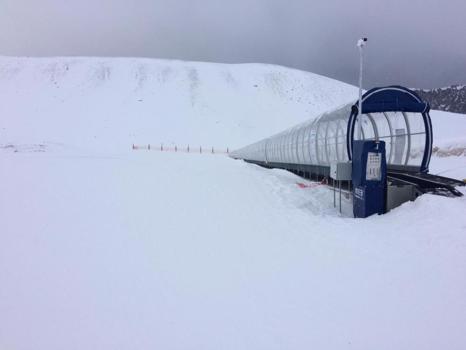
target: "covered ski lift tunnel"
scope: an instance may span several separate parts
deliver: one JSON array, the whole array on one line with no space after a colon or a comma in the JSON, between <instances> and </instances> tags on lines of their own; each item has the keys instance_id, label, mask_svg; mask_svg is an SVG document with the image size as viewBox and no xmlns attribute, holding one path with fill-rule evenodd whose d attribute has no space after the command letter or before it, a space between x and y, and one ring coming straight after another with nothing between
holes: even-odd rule
<instances>
[{"instance_id":1,"label":"covered ski lift tunnel","mask_svg":"<svg viewBox=\"0 0 466 350\"><path fill-rule=\"evenodd\" d=\"M291 169L309 171L323 176L328 175L331 163L348 161L352 159L353 143L357 136L358 102L324 113L317 117L270 137L230 153L232 157L269 164L289 164ZM391 86L382 88L375 88L365 93L362 99L362 139L368 140L385 141L387 152L387 165L389 169L427 173L432 149L432 126L429 114L429 104L421 100L414 92L399 86Z\"/></svg>"},{"instance_id":2,"label":"covered ski lift tunnel","mask_svg":"<svg viewBox=\"0 0 466 350\"><path fill-rule=\"evenodd\" d=\"M428 175L429 165L432 152L433 133L431 120L429 114L430 106L414 92L402 86L389 86L370 89L362 96L361 131L361 140L384 141L386 153L386 166L389 177L395 178L399 181L409 182L415 185L423 192L441 188L457 195L462 194L453 187L462 183L458 181L436 176ZM231 157L272 168L284 168L305 177L319 179L330 176L330 170L332 163L352 162L355 141L358 141L358 100L356 103L343 106L335 110L324 113L312 119L272 136L232 152Z\"/></svg>"}]
</instances>

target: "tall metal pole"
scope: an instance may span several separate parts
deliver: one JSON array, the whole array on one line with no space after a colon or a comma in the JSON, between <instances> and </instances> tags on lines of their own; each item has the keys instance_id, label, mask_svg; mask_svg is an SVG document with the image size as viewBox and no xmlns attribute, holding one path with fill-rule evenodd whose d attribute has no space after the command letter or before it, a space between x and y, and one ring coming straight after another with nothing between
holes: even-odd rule
<instances>
[{"instance_id":1,"label":"tall metal pole","mask_svg":"<svg viewBox=\"0 0 466 350\"><path fill-rule=\"evenodd\" d=\"M367 42L367 38L361 38L360 40L359 38L357 45L359 49L360 57L359 83L359 93L358 110L358 114L357 121L358 119L357 128L358 130L357 135L357 139L360 140L362 139L362 122L361 118L362 110L362 89L363 67L363 48Z\"/></svg>"}]
</instances>

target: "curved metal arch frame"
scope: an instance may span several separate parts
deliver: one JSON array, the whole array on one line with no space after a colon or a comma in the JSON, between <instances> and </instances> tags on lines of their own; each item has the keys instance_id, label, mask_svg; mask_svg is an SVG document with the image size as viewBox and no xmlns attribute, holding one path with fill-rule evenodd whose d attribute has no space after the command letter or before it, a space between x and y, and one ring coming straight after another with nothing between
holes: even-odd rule
<instances>
[{"instance_id":1,"label":"curved metal arch frame","mask_svg":"<svg viewBox=\"0 0 466 350\"><path fill-rule=\"evenodd\" d=\"M424 125L426 132L425 150L421 164L420 168L420 172L427 173L429 169L429 165L432 151L433 135L432 128L432 124L430 116L428 106L421 114L423 118ZM352 158L352 145L354 138L355 127L358 114L357 107L352 109L348 122L347 133L347 145L348 159L351 160ZM379 88L373 89L369 91L364 95L363 94L362 103L368 98L374 94L381 91L390 90L395 90L400 91L409 95L413 98L418 102L423 102L418 95L413 92L401 87L397 86L393 86L391 87ZM409 157L409 154L406 156Z\"/></svg>"},{"instance_id":2,"label":"curved metal arch frame","mask_svg":"<svg viewBox=\"0 0 466 350\"><path fill-rule=\"evenodd\" d=\"M388 163L391 163L391 159L393 158L394 150L394 141L393 128L390 120L386 112L382 112L387 122L389 128L390 136L390 155L388 161Z\"/></svg>"},{"instance_id":3,"label":"curved metal arch frame","mask_svg":"<svg viewBox=\"0 0 466 350\"><path fill-rule=\"evenodd\" d=\"M402 115L404 119L406 126L406 132L410 137L408 137L408 142L407 146L406 157L404 163L405 167L408 163L411 151L411 127L409 121L409 120L405 112L401 112Z\"/></svg>"},{"instance_id":4,"label":"curved metal arch frame","mask_svg":"<svg viewBox=\"0 0 466 350\"><path fill-rule=\"evenodd\" d=\"M379 139L379 134L378 130L377 125L374 120L373 116L369 113L366 114L371 124L374 131L375 140L378 141Z\"/></svg>"}]
</instances>

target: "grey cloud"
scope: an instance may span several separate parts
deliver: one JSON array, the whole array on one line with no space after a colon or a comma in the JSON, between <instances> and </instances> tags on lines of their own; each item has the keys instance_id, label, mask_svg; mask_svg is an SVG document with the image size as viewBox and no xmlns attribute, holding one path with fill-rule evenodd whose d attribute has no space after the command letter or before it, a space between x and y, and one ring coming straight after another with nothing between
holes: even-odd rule
<instances>
[{"instance_id":1,"label":"grey cloud","mask_svg":"<svg viewBox=\"0 0 466 350\"><path fill-rule=\"evenodd\" d=\"M387 0L321 1L299 0L237 0L233 1L211 0L85 0L73 1L51 0L2 0L0 4L0 53L7 55L36 56L138 56L235 63L250 62L274 63L311 71L355 84L358 72L358 54L354 43L362 35L370 37L366 52L365 87L397 83L413 87L433 87L466 82L466 23L464 17L466 2L458 0L439 1L435 0Z\"/></svg>"}]
</instances>

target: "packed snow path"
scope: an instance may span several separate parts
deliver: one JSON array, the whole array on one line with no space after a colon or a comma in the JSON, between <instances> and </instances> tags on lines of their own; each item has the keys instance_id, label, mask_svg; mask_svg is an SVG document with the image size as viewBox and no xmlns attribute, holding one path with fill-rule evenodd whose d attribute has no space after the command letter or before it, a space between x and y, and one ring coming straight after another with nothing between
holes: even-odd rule
<instances>
[{"instance_id":1,"label":"packed snow path","mask_svg":"<svg viewBox=\"0 0 466 350\"><path fill-rule=\"evenodd\" d=\"M0 349L319 349L465 349L466 292L466 197L454 199L426 195L385 215L362 220L343 218L333 209L330 192L325 187L299 188L295 183L304 181L284 171L268 170L220 156L133 152L119 156L75 155L59 151L39 153L2 153L0 183Z\"/></svg>"}]
</instances>

